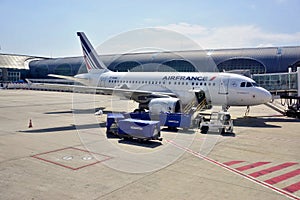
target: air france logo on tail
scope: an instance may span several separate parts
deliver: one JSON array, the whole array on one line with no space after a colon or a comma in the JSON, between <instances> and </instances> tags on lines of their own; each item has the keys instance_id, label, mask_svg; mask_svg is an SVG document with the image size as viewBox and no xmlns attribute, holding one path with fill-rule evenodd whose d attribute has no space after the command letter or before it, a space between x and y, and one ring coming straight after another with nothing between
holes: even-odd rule
<instances>
[{"instance_id":1,"label":"air france logo on tail","mask_svg":"<svg viewBox=\"0 0 300 200\"><path fill-rule=\"evenodd\" d=\"M98 59L98 56L95 50L88 40L84 33L82 32L77 32L77 34L80 38L81 43L84 57L87 69L89 71L93 69L106 69L106 67L103 62Z\"/></svg>"},{"instance_id":2,"label":"air france logo on tail","mask_svg":"<svg viewBox=\"0 0 300 200\"><path fill-rule=\"evenodd\" d=\"M89 60L88 62L87 57L88 56L84 55L84 59L86 64L87 69L88 69L89 72L92 68L90 65Z\"/></svg>"}]
</instances>

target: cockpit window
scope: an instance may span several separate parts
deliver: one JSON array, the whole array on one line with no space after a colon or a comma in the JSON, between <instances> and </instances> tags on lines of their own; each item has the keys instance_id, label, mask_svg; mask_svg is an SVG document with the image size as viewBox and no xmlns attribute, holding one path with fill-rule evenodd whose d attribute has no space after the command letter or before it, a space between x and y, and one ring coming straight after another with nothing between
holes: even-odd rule
<instances>
[{"instance_id":1,"label":"cockpit window","mask_svg":"<svg viewBox=\"0 0 300 200\"><path fill-rule=\"evenodd\" d=\"M253 86L251 82L247 82L246 87L252 87Z\"/></svg>"},{"instance_id":2,"label":"cockpit window","mask_svg":"<svg viewBox=\"0 0 300 200\"><path fill-rule=\"evenodd\" d=\"M253 82L242 82L240 85L240 87L258 87L257 83Z\"/></svg>"}]
</instances>

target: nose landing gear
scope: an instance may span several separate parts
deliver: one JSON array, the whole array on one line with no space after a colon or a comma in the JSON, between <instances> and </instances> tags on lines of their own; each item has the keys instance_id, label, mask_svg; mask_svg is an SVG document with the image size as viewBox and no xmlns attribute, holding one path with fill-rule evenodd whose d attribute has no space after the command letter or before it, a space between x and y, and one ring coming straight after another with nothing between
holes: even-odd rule
<instances>
[{"instance_id":1,"label":"nose landing gear","mask_svg":"<svg viewBox=\"0 0 300 200\"><path fill-rule=\"evenodd\" d=\"M245 115L243 116L247 117L250 111L250 106L247 106L245 113Z\"/></svg>"}]
</instances>

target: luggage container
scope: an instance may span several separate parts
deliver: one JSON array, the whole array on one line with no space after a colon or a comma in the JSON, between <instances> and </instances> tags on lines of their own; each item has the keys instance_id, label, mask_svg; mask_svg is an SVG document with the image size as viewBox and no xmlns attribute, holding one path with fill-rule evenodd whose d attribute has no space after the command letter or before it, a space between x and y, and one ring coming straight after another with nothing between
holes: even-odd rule
<instances>
[{"instance_id":1,"label":"luggage container","mask_svg":"<svg viewBox=\"0 0 300 200\"><path fill-rule=\"evenodd\" d=\"M119 121L124 119L125 118L123 114L119 113L108 113L107 115L106 128L107 128L106 132L107 134L111 134L118 135L118 125Z\"/></svg>"},{"instance_id":2,"label":"luggage container","mask_svg":"<svg viewBox=\"0 0 300 200\"><path fill-rule=\"evenodd\" d=\"M135 119L123 119L125 120L120 120L118 124L118 136L121 138L128 138L137 139L141 141L152 140L162 140L162 138L160 138L160 122L158 121L141 120Z\"/></svg>"},{"instance_id":3,"label":"luggage container","mask_svg":"<svg viewBox=\"0 0 300 200\"><path fill-rule=\"evenodd\" d=\"M129 113L124 113L124 117L127 119L128 118L136 119L145 120L151 120L149 112L131 112Z\"/></svg>"},{"instance_id":4,"label":"luggage container","mask_svg":"<svg viewBox=\"0 0 300 200\"><path fill-rule=\"evenodd\" d=\"M179 127L185 129L187 129L191 127L191 115L180 113L161 113L159 117L159 119L161 123L163 126L167 126L170 128L175 128Z\"/></svg>"},{"instance_id":5,"label":"luggage container","mask_svg":"<svg viewBox=\"0 0 300 200\"><path fill-rule=\"evenodd\" d=\"M191 115L182 113L161 113L158 115L150 115L150 113L148 112L144 112L138 113L132 112L134 113L124 113L124 116L127 120L127 118L143 120L149 120L160 121L160 124L163 126L167 126L170 128L176 128L181 127L179 128L187 129L191 127Z\"/></svg>"}]
</instances>

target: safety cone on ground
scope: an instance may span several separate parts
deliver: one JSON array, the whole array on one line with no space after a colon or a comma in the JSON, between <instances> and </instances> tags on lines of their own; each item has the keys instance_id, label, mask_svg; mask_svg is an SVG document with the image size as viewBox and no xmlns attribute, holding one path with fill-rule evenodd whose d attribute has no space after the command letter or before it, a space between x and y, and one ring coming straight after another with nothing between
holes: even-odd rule
<instances>
[{"instance_id":1,"label":"safety cone on ground","mask_svg":"<svg viewBox=\"0 0 300 200\"><path fill-rule=\"evenodd\" d=\"M32 128L33 127L32 124L32 120L30 119L28 128Z\"/></svg>"}]
</instances>

